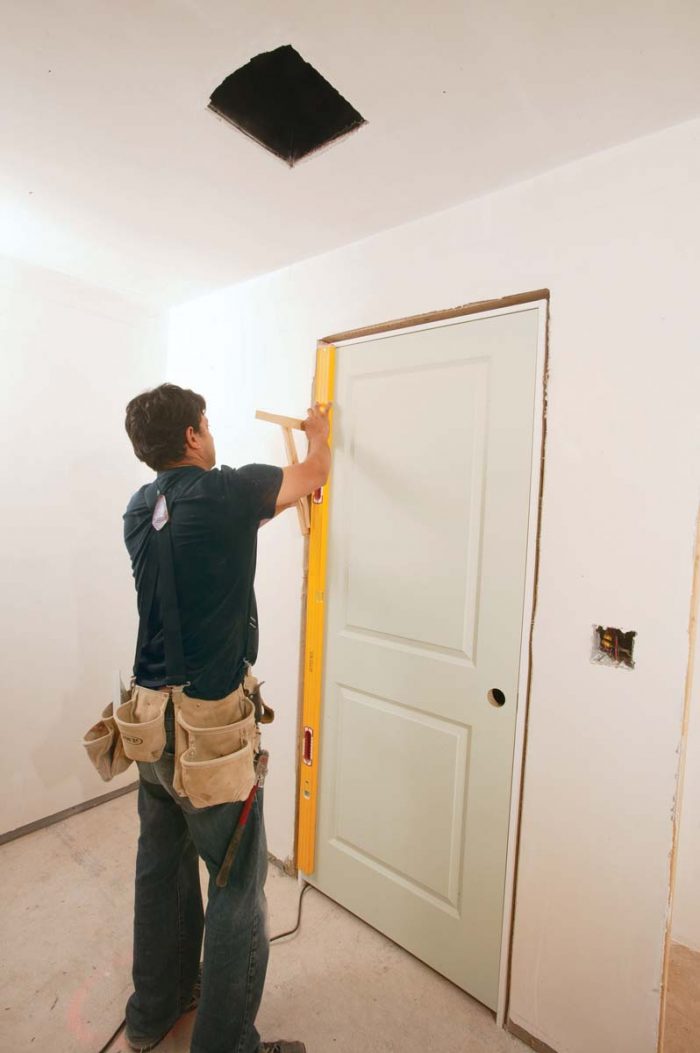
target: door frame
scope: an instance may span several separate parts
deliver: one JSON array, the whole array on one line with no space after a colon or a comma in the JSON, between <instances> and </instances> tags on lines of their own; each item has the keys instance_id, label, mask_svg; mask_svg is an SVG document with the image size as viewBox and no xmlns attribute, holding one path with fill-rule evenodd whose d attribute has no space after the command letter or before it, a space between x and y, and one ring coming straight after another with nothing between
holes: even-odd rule
<instances>
[{"instance_id":1,"label":"door frame","mask_svg":"<svg viewBox=\"0 0 700 1053\"><path fill-rule=\"evenodd\" d=\"M680 754L677 772L672 821L672 844L669 860L668 883L668 902L664 938L660 992L660 1005L657 1046L657 1053L663 1053L665 1044L670 971L671 947L673 940L673 926L681 829L684 801L686 769L695 668L698 628L700 617L700 509L698 509L695 527L695 537L688 631L688 648L679 746Z\"/></svg>"},{"instance_id":2,"label":"door frame","mask_svg":"<svg viewBox=\"0 0 700 1053\"><path fill-rule=\"evenodd\" d=\"M507 1024L520 833L532 670L532 636L536 611L545 456L548 366L549 290L542 289L488 301L481 301L455 308L418 315L330 335L318 341L319 351L332 345L335 349L396 332L414 332L463 322L469 315L487 318L534 308L538 310L538 327L533 415L533 447L530 486L525 580L515 730L504 896L498 999L496 1018L497 1026L504 1028ZM297 757L297 802L299 798L303 750L303 718L300 710L300 730ZM299 811L297 807L295 838L295 862L299 838ZM312 598L305 586L307 612ZM325 608L320 633L325 634ZM301 641L305 651L307 641Z\"/></svg>"}]
</instances>

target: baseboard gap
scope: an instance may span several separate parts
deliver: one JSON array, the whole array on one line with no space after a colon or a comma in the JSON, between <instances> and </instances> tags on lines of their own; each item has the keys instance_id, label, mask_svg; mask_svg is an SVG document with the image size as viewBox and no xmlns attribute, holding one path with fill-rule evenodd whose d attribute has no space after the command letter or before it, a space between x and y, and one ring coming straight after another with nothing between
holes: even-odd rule
<instances>
[{"instance_id":1,"label":"baseboard gap","mask_svg":"<svg viewBox=\"0 0 700 1053\"><path fill-rule=\"evenodd\" d=\"M0 845L4 844L62 821L70 817L120 797L137 789L139 783L136 781L129 784L50 815L1 834L0 835Z\"/></svg>"},{"instance_id":2,"label":"baseboard gap","mask_svg":"<svg viewBox=\"0 0 700 1053\"><path fill-rule=\"evenodd\" d=\"M137 789L140 782L136 781L127 785L83 802L14 829L0 834L0 846L29 834L48 827L71 817L120 797ZM286 876L297 878L298 872L291 857L283 861L268 851L268 859L270 863L283 872Z\"/></svg>"},{"instance_id":3,"label":"baseboard gap","mask_svg":"<svg viewBox=\"0 0 700 1053\"><path fill-rule=\"evenodd\" d=\"M270 852L268 850L268 861L278 869L282 871L285 875L296 879L298 876L298 871L292 859L288 857L285 861L280 859Z\"/></svg>"}]
</instances>

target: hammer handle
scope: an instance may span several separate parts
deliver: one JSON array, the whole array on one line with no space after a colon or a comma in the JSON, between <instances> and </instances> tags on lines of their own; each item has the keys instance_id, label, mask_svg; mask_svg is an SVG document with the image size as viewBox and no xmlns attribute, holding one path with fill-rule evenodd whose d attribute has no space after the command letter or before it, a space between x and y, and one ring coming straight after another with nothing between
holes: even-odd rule
<instances>
[{"instance_id":1,"label":"hammer handle","mask_svg":"<svg viewBox=\"0 0 700 1053\"><path fill-rule=\"evenodd\" d=\"M217 887L222 888L226 886L233 863L243 836L249 815L257 792L258 785L257 779L244 805L221 867L216 878Z\"/></svg>"}]
</instances>

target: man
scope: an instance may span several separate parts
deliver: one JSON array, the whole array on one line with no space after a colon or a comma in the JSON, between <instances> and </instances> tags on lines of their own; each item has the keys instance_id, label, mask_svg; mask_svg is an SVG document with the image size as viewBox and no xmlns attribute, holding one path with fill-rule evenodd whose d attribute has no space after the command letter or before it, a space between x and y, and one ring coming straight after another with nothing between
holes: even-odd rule
<instances>
[{"instance_id":1,"label":"man","mask_svg":"<svg viewBox=\"0 0 700 1053\"><path fill-rule=\"evenodd\" d=\"M329 472L328 422L318 406L310 410L305 425L309 451L305 462L282 469L267 465L215 469L215 448L202 395L165 383L130 400L126 412L126 429L137 457L157 472L157 486L144 486L132 497L124 517L126 546L131 557L142 623L133 676L142 690L169 690L159 584L147 611L146 584L156 573L154 500L164 494L186 672L186 697L213 702L242 692L241 683L257 652L257 623L253 588L258 525L325 483ZM136 867L133 980L135 988L126 1008L126 1035L131 1048L143 1053L155 1047L183 1013L198 1005L190 1053L306 1053L302 1042L262 1042L254 1024L263 989L268 957L264 887L268 861L260 790L255 798L227 885L219 889L215 880L244 805L239 801L198 808L172 788L175 763L173 696L170 692L165 712L166 746L161 758L152 763L141 763L138 803L140 830ZM204 919L198 871L198 855L204 859L210 875L208 902ZM204 950L200 987L198 976L203 934Z\"/></svg>"}]
</instances>

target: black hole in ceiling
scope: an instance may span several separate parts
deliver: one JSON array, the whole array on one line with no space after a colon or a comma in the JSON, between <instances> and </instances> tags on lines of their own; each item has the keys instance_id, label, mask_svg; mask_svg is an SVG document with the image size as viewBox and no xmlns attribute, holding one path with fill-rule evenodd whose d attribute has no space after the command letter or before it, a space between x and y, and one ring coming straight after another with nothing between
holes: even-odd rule
<instances>
[{"instance_id":1,"label":"black hole in ceiling","mask_svg":"<svg viewBox=\"0 0 700 1053\"><path fill-rule=\"evenodd\" d=\"M211 95L209 107L290 165L317 149L364 124L365 120L290 44L259 55L227 77Z\"/></svg>"}]
</instances>

